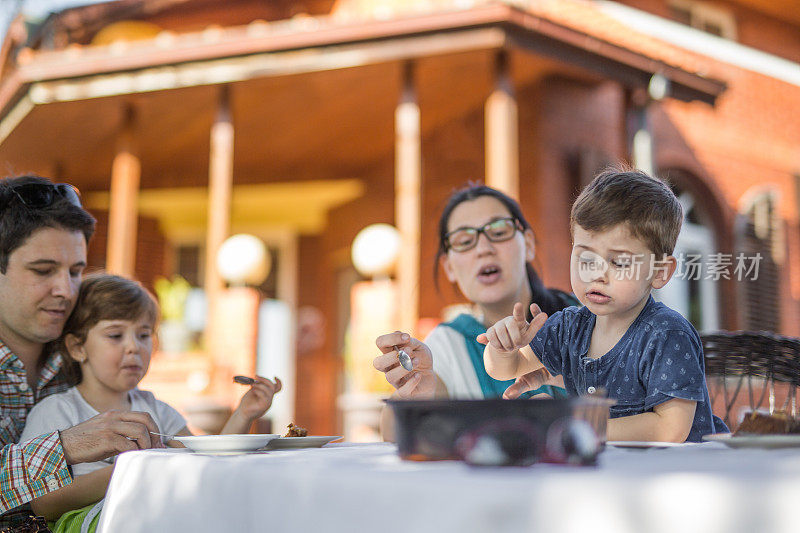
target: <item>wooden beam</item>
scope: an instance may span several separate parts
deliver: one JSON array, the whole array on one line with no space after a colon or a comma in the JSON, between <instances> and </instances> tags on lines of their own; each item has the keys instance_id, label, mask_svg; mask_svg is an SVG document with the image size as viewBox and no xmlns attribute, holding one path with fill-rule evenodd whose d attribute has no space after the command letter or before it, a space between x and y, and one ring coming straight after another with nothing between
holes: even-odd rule
<instances>
[{"instance_id":1,"label":"wooden beam","mask_svg":"<svg viewBox=\"0 0 800 533\"><path fill-rule=\"evenodd\" d=\"M135 113L133 107L129 106L125 108L122 128L119 135L117 152L113 160L110 193L109 219L107 245L106 271L130 278L135 278L135 261L136 257L138 212L137 207L141 170L141 165L138 157L134 139Z\"/></svg>"},{"instance_id":2,"label":"wooden beam","mask_svg":"<svg viewBox=\"0 0 800 533\"><path fill-rule=\"evenodd\" d=\"M441 35L427 35L364 43L335 45L297 50L279 51L243 56L155 66L144 66L137 70L91 74L54 80L37 75L28 92L30 100L36 105L128 94L133 94L198 86L230 83L252 79L299 74L365 66L422 57L457 53L501 47L505 41L504 32L498 27L458 31ZM0 85L0 109L4 106L4 93Z\"/></svg>"},{"instance_id":3,"label":"wooden beam","mask_svg":"<svg viewBox=\"0 0 800 533\"><path fill-rule=\"evenodd\" d=\"M485 107L486 184L503 192L515 199L519 199L519 173L518 108L511 80L509 76L507 54L501 50L496 57L495 88L488 98Z\"/></svg>"},{"instance_id":4,"label":"wooden beam","mask_svg":"<svg viewBox=\"0 0 800 533\"><path fill-rule=\"evenodd\" d=\"M404 64L403 84L400 100L395 113L396 142L395 195L395 218L401 241L397 275L398 287L398 311L399 329L413 335L417 325L419 301L419 282L421 178L421 138L420 111L414 86L413 63Z\"/></svg>"},{"instance_id":5,"label":"wooden beam","mask_svg":"<svg viewBox=\"0 0 800 533\"><path fill-rule=\"evenodd\" d=\"M34 109L35 104L27 93L25 94L8 113L5 114L0 122L0 143L1 145L14 130L28 115Z\"/></svg>"}]
</instances>

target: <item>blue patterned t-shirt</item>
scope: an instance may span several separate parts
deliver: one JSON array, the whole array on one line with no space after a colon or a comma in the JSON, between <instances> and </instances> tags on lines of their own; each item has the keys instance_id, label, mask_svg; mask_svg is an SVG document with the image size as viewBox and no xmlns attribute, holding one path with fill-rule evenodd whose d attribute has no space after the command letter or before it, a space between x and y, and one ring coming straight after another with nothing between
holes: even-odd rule
<instances>
[{"instance_id":1,"label":"blue patterned t-shirt","mask_svg":"<svg viewBox=\"0 0 800 533\"><path fill-rule=\"evenodd\" d=\"M552 315L534 338L530 346L551 374L562 374L567 392L571 395L586 395L600 388L606 389L610 398L618 401L610 410L611 418L623 417L652 411L655 406L673 398L678 398L697 402L694 419L687 441L698 442L706 434L723 431L727 428L716 427L712 415L704 371L702 344L697 331L682 315L655 300L651 296L643 309L622 337L610 351L598 359L587 357L596 318L587 308L570 307Z\"/></svg>"}]
</instances>

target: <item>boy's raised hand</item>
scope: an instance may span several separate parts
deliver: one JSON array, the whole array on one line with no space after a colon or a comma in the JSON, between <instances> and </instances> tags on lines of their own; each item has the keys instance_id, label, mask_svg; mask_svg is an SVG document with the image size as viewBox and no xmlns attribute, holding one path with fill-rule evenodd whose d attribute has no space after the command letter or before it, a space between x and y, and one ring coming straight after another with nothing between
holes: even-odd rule
<instances>
[{"instance_id":1,"label":"boy's raised hand","mask_svg":"<svg viewBox=\"0 0 800 533\"><path fill-rule=\"evenodd\" d=\"M487 333L478 335L477 340L483 344L487 344L499 353L511 353L527 345L531 342L538 331L544 324L548 317L546 313L542 312L537 304L531 304L530 308L532 316L530 323L526 320L523 303L517 302L514 306L512 315L499 321L487 329Z\"/></svg>"},{"instance_id":2,"label":"boy's raised hand","mask_svg":"<svg viewBox=\"0 0 800 533\"><path fill-rule=\"evenodd\" d=\"M246 419L253 420L263 415L271 406L274 395L281 390L282 386L281 380L275 377L273 381L260 376L255 376L255 382L247 393L244 394L236 410Z\"/></svg>"}]
</instances>

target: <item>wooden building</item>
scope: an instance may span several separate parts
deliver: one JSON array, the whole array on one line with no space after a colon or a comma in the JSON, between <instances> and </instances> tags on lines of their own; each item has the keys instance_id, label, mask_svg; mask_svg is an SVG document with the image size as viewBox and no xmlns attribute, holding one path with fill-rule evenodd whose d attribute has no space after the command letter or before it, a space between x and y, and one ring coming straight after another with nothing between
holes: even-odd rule
<instances>
[{"instance_id":1,"label":"wooden building","mask_svg":"<svg viewBox=\"0 0 800 533\"><path fill-rule=\"evenodd\" d=\"M538 237L537 267L548 285L568 290L569 206L580 187L608 162L631 159L670 179L688 209L687 227L677 251L729 261L729 272L677 283L669 297L702 329L770 329L800 335L800 17L794 0L630 0L619 2L564 0L120 0L65 10L34 26L17 19L0 50L0 159L5 174L35 172L77 185L101 225L90 249L90 264L152 283L158 277L179 273L205 288L212 310L224 288L214 258L224 238L243 231L261 237L271 248L277 266L266 290L293 309L318 308L327 325L325 338L296 354L296 378L286 387L295 398L295 420L322 435L341 430L335 399L341 391L342 354L350 288L359 279L350 262L349 247L358 230L375 222L395 224L405 247L397 269L399 328L415 329L421 317L440 318L443 307L459 299L452 290L433 291L430 274L436 246L435 224L445 197L468 180L484 181L519 197ZM222 356L204 352L152 363L154 375L182 382L193 372L213 373ZM758 280L737 281L733 268L740 254L763 254Z\"/></svg>"}]
</instances>

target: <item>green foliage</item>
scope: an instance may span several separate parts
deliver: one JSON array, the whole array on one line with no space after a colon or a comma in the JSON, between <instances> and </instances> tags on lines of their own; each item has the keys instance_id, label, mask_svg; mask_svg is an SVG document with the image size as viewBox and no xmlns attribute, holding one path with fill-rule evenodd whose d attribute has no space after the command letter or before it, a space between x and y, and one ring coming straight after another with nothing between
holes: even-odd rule
<instances>
[{"instance_id":1,"label":"green foliage","mask_svg":"<svg viewBox=\"0 0 800 533\"><path fill-rule=\"evenodd\" d=\"M170 280L162 277L156 280L154 286L161 310L161 315L164 320L182 320L184 315L186 299L192 286L182 276L176 275Z\"/></svg>"}]
</instances>

